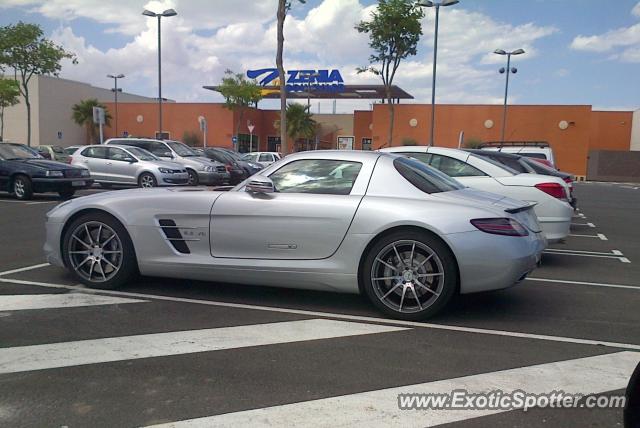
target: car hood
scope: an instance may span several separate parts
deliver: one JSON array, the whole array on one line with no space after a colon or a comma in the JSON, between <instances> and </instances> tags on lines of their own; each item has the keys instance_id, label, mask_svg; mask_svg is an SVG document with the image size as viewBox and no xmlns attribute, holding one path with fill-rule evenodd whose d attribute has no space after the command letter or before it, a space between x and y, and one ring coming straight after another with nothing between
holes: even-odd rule
<instances>
[{"instance_id":1,"label":"car hood","mask_svg":"<svg viewBox=\"0 0 640 428\"><path fill-rule=\"evenodd\" d=\"M18 165L18 164L27 165L38 169L49 170L65 170L78 169L82 167L80 167L57 161L42 159L26 159L22 160L16 160L4 161L11 163Z\"/></svg>"},{"instance_id":2,"label":"car hood","mask_svg":"<svg viewBox=\"0 0 640 428\"><path fill-rule=\"evenodd\" d=\"M179 163L170 161L163 161L165 160L159 161L154 161L156 160L152 161L147 161L159 167L161 167L170 169L174 169L183 170L184 166Z\"/></svg>"}]
</instances>

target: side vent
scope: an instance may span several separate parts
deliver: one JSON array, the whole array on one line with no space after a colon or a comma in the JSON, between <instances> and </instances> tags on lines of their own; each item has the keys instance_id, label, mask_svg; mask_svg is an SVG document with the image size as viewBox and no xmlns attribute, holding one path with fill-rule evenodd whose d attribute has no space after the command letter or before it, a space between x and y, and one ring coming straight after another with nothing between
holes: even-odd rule
<instances>
[{"instance_id":1,"label":"side vent","mask_svg":"<svg viewBox=\"0 0 640 428\"><path fill-rule=\"evenodd\" d=\"M184 254L190 254L190 251L179 229L174 220L168 219L159 219L159 224L165 236L170 243L174 248L177 252Z\"/></svg>"}]
</instances>

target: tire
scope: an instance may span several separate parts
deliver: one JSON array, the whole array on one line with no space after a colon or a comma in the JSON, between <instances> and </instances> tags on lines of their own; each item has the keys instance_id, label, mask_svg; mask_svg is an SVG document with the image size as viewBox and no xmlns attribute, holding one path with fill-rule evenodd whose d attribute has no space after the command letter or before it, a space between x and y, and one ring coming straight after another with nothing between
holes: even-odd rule
<instances>
[{"instance_id":1,"label":"tire","mask_svg":"<svg viewBox=\"0 0 640 428\"><path fill-rule=\"evenodd\" d=\"M32 199L33 195L33 187L30 178L25 175L18 175L12 180L11 191L17 199L22 200L28 200Z\"/></svg>"},{"instance_id":2,"label":"tire","mask_svg":"<svg viewBox=\"0 0 640 428\"><path fill-rule=\"evenodd\" d=\"M75 193L75 190L73 189L68 189L70 190L65 190L58 192L60 197L63 199L69 199L73 197Z\"/></svg>"},{"instance_id":3,"label":"tire","mask_svg":"<svg viewBox=\"0 0 640 428\"><path fill-rule=\"evenodd\" d=\"M89 287L99 289L111 290L119 288L135 277L138 271L136 257L133 245L126 229L115 219L108 214L96 212L83 215L79 217L66 227L62 243L62 255L65 265L78 280Z\"/></svg>"},{"instance_id":4,"label":"tire","mask_svg":"<svg viewBox=\"0 0 640 428\"><path fill-rule=\"evenodd\" d=\"M364 259L360 273L361 289L375 307L386 315L398 319L416 321L433 317L446 307L458 290L458 271L456 262L452 252L441 240L429 233L407 229L390 233L379 238L369 249Z\"/></svg>"},{"instance_id":5,"label":"tire","mask_svg":"<svg viewBox=\"0 0 640 428\"><path fill-rule=\"evenodd\" d=\"M194 171L190 169L187 169L188 175L189 175L188 184L190 186L195 186L199 185L199 178L197 172Z\"/></svg>"},{"instance_id":6,"label":"tire","mask_svg":"<svg viewBox=\"0 0 640 428\"><path fill-rule=\"evenodd\" d=\"M157 186L157 181L154 175L150 173L146 172L145 172L140 175L138 179L138 183L139 187L144 188L158 187Z\"/></svg>"}]
</instances>

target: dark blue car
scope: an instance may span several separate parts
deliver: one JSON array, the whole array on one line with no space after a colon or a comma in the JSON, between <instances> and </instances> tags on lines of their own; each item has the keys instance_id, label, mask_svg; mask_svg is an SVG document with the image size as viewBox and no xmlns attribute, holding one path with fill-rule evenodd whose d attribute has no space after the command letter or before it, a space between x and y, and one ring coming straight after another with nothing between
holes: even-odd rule
<instances>
[{"instance_id":1,"label":"dark blue car","mask_svg":"<svg viewBox=\"0 0 640 428\"><path fill-rule=\"evenodd\" d=\"M24 200L30 199L34 193L56 192L63 198L71 198L76 190L90 187L93 183L88 169L83 168L59 162L44 159L31 149L24 145L11 143L0 143L0 189L13 194L17 199Z\"/></svg>"}]
</instances>

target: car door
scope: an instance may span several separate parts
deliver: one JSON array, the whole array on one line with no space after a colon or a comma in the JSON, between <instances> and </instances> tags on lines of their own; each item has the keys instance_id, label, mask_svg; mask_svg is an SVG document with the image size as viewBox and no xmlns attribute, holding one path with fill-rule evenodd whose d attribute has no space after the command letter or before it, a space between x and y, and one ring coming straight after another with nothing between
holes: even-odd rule
<instances>
[{"instance_id":1,"label":"car door","mask_svg":"<svg viewBox=\"0 0 640 428\"><path fill-rule=\"evenodd\" d=\"M287 163L270 175L275 187L275 193L251 193L240 190L223 194L214 203L211 214L210 233L212 256L217 257L263 259L320 259L329 257L337 250L349 227L364 194L365 184L352 193L356 181L367 182L371 171L361 174L362 163L350 161L320 159L303 159Z\"/></svg>"},{"instance_id":2,"label":"car door","mask_svg":"<svg viewBox=\"0 0 640 428\"><path fill-rule=\"evenodd\" d=\"M107 154L107 161L108 175L111 181L120 183L135 184L136 182L135 165L131 160L135 160L131 155L121 148L115 147L109 147Z\"/></svg>"},{"instance_id":3,"label":"car door","mask_svg":"<svg viewBox=\"0 0 640 428\"><path fill-rule=\"evenodd\" d=\"M90 172L93 179L97 181L108 181L108 177L107 173L108 167L106 157L107 147L99 147L93 146L85 149L81 152L82 158L81 162Z\"/></svg>"}]
</instances>

